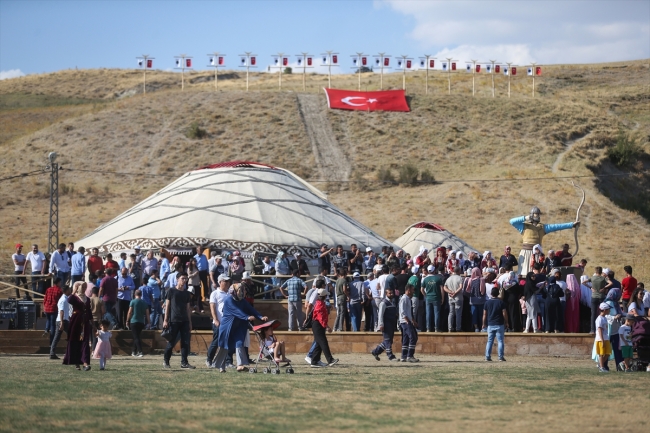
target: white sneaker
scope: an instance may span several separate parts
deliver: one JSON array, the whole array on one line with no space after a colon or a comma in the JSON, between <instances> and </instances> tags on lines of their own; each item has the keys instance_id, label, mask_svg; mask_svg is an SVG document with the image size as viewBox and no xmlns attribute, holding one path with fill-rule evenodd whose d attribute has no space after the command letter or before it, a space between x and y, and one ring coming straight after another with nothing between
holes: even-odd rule
<instances>
[{"instance_id":1,"label":"white sneaker","mask_svg":"<svg viewBox=\"0 0 650 433\"><path fill-rule=\"evenodd\" d=\"M304 358L306 363L309 364L311 364L311 358L308 356L307 356Z\"/></svg>"}]
</instances>

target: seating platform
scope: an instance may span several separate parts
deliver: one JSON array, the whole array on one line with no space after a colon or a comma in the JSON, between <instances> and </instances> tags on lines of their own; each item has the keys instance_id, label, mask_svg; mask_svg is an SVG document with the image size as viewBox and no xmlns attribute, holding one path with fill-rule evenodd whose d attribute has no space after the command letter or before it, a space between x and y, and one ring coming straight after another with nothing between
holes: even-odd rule
<instances>
[{"instance_id":1,"label":"seating platform","mask_svg":"<svg viewBox=\"0 0 650 433\"><path fill-rule=\"evenodd\" d=\"M587 334L539 334L506 333L506 355L576 357L587 358L591 356L594 338ZM446 355L483 356L487 337L485 333L420 333L415 353ZM49 336L42 331L26 330L0 331L0 354L49 354ZM351 332L336 332L327 335L332 353L369 353L382 339L380 333ZM275 331L278 340L284 340L288 354L307 354L313 340L311 332L303 332ZM144 354L160 354L166 345L166 341L160 337L160 331L142 331L143 350ZM114 331L112 341L113 355L130 355L133 338L131 331ZM191 351L201 355L205 354L212 340L212 331L192 331ZM63 337L56 350L59 355L65 352L67 342ZM401 336L398 332L395 336L394 344L395 348L401 348ZM257 348L256 338L251 334L251 346ZM493 352L496 353L496 342Z\"/></svg>"}]
</instances>

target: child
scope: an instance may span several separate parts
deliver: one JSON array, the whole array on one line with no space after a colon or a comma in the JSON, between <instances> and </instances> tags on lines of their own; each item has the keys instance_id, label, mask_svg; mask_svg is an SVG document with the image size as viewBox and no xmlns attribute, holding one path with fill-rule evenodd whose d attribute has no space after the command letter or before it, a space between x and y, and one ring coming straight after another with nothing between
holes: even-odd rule
<instances>
[{"instance_id":1,"label":"child","mask_svg":"<svg viewBox=\"0 0 650 433\"><path fill-rule=\"evenodd\" d=\"M113 334L109 331L110 323L108 320L105 319L100 322L100 329L95 333L98 339L93 356L94 359L99 359L100 370L105 370L106 359L112 359L112 353L110 339Z\"/></svg>"},{"instance_id":2,"label":"child","mask_svg":"<svg viewBox=\"0 0 650 433\"><path fill-rule=\"evenodd\" d=\"M397 310L393 302L394 294L393 288L387 287L385 290L385 297L379 305L378 314L378 329L382 331L383 340L371 353L378 362L380 359L379 355L385 350L389 361L400 361L392 352L393 339L397 325Z\"/></svg>"},{"instance_id":3,"label":"child","mask_svg":"<svg viewBox=\"0 0 650 433\"><path fill-rule=\"evenodd\" d=\"M414 358L415 347L418 339L416 329L417 323L413 320L412 311L412 304L411 300L414 292L414 287L407 283L405 290L405 295L401 297L399 304L399 320L402 333L402 352L401 361L415 363L419 362L419 359Z\"/></svg>"},{"instance_id":4,"label":"child","mask_svg":"<svg viewBox=\"0 0 650 433\"><path fill-rule=\"evenodd\" d=\"M625 320L625 324L620 327L618 331L619 335L619 341L620 347L624 361L619 364L620 370L627 372L631 372L630 366L633 355L632 339L631 336L632 327L635 321L634 315L628 314Z\"/></svg>"},{"instance_id":5,"label":"child","mask_svg":"<svg viewBox=\"0 0 650 433\"><path fill-rule=\"evenodd\" d=\"M608 323L605 316L609 314L610 308L609 304L605 303L601 303L599 307L600 313L595 322L596 332L595 336L596 352L598 356L599 366L599 372L605 373L609 372L606 366L607 360L612 353L608 330Z\"/></svg>"},{"instance_id":6,"label":"child","mask_svg":"<svg viewBox=\"0 0 650 433\"><path fill-rule=\"evenodd\" d=\"M263 343L266 348L271 356L273 356L276 363L284 362L285 363L289 363L292 361L286 358L286 354L284 341L278 341L274 335L272 326L260 330L260 335L263 340Z\"/></svg>"}]
</instances>

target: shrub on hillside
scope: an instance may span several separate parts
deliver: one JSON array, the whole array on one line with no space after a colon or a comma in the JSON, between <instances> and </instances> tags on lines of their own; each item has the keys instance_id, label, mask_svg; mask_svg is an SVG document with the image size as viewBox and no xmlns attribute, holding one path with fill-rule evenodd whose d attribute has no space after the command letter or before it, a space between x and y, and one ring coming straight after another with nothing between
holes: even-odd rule
<instances>
[{"instance_id":1,"label":"shrub on hillside","mask_svg":"<svg viewBox=\"0 0 650 433\"><path fill-rule=\"evenodd\" d=\"M292 68L290 67L285 67L283 73L286 74L292 74Z\"/></svg>"},{"instance_id":2,"label":"shrub on hillside","mask_svg":"<svg viewBox=\"0 0 650 433\"><path fill-rule=\"evenodd\" d=\"M420 178L421 182L428 183L434 183L435 181L434 175L427 169L423 169L420 174Z\"/></svg>"},{"instance_id":3,"label":"shrub on hillside","mask_svg":"<svg viewBox=\"0 0 650 433\"><path fill-rule=\"evenodd\" d=\"M377 176L377 180L381 182L389 183L393 183L395 182L395 178L391 171L389 167L385 166L378 168Z\"/></svg>"},{"instance_id":4,"label":"shrub on hillside","mask_svg":"<svg viewBox=\"0 0 650 433\"><path fill-rule=\"evenodd\" d=\"M620 132L615 146L608 149L607 154L608 158L618 167L624 167L629 166L638 160L641 154L641 149L636 140L627 135L622 132Z\"/></svg>"},{"instance_id":5,"label":"shrub on hillside","mask_svg":"<svg viewBox=\"0 0 650 433\"><path fill-rule=\"evenodd\" d=\"M201 139L207 136L207 132L199 126L197 122L193 122L186 133L186 136L191 139Z\"/></svg>"},{"instance_id":6,"label":"shrub on hillside","mask_svg":"<svg viewBox=\"0 0 650 433\"><path fill-rule=\"evenodd\" d=\"M400 166L399 173L399 182L406 185L413 186L417 184L418 180L419 171L417 167L414 163L408 162Z\"/></svg>"}]
</instances>

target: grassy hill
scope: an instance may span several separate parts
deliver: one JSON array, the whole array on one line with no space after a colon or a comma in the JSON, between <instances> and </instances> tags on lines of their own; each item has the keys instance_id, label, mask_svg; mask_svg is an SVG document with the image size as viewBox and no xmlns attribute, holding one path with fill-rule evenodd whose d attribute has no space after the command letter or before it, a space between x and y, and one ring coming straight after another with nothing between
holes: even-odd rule
<instances>
[{"instance_id":1,"label":"grassy hill","mask_svg":"<svg viewBox=\"0 0 650 433\"><path fill-rule=\"evenodd\" d=\"M573 178L588 194L581 218L579 257L587 257L590 265L612 266L620 277L623 264L632 264L645 282L650 278L650 174L650 71L647 60L613 64L548 66L536 81L537 95L532 99L530 77L513 77L511 98L507 98L507 79L495 76L497 98L492 98L490 76L477 76L477 96L471 97L472 76L463 72L452 75L452 95L447 95L447 75L431 73L428 96L424 91L424 72L407 74L407 92L412 112L400 113L328 111L327 115L337 140L353 169L348 183L320 175L301 116L297 93L302 91L302 74L284 75L282 92L278 90L277 74L251 73L250 92L245 92L245 72L233 71L220 72L219 92L214 91L214 75L209 72L185 74L185 91L180 91L180 74L156 71L147 74L147 95L142 95L142 72L125 70L64 71L0 81L0 178L44 167L48 151L58 151L63 169L61 173L61 240L75 240L152 193L186 171L214 162L236 159L255 160L288 168L328 192L331 201L388 239L396 239L409 224L423 219L439 223L477 247L499 253L506 243L518 251L520 236L508 223L509 218L527 213L534 204L543 209L545 222L573 221L580 196L570 183ZM0 182L0 263L5 273L11 269L9 257L15 242L46 244L49 176L45 174ZM412 168L430 173L438 183L410 186L379 182ZM573 245L573 233L561 232L546 236L544 249L557 248L566 241ZM332 87L357 89L357 75L333 76ZM318 93L327 83L327 76L307 75L307 92ZM379 75L362 74L362 89L378 89ZM384 75L384 88L401 88L401 74ZM617 155L632 155L631 161L621 165ZM519 178L554 178L523 181ZM592 174L617 176L591 178Z\"/></svg>"}]
</instances>

